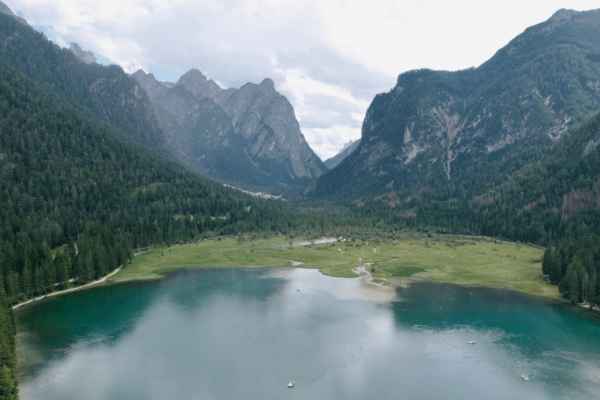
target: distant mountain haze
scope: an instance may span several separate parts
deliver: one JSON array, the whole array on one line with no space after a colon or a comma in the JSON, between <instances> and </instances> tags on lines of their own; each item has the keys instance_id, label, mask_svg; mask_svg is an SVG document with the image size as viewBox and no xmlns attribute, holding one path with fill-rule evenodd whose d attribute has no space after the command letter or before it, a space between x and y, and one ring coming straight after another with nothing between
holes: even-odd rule
<instances>
[{"instance_id":1,"label":"distant mountain haze","mask_svg":"<svg viewBox=\"0 0 600 400\"><path fill-rule=\"evenodd\" d=\"M401 74L394 89L375 97L366 114L362 129L362 138L359 147L343 161L341 165L323 176L306 188L305 193L320 196L358 196L381 193L394 189L412 189L451 186L468 186L473 184L473 173L487 171L486 177L476 181L483 192L488 185L498 184L507 169L515 170L539 156L571 126L600 108L600 10L581 12L560 9L547 21L527 29L479 67L453 72L422 69Z\"/></svg>"},{"instance_id":2,"label":"distant mountain haze","mask_svg":"<svg viewBox=\"0 0 600 400\"><path fill-rule=\"evenodd\" d=\"M140 70L131 75L147 93L165 132L168 147L175 157L194 170L207 176L229 182L265 187L296 187L307 183L323 174L327 169L306 143L291 105L287 99L276 91L272 80L268 78L259 84L249 83L238 89L233 88L223 89L213 81L207 79L198 69L191 69L174 84L158 82L153 75Z\"/></svg>"},{"instance_id":3,"label":"distant mountain haze","mask_svg":"<svg viewBox=\"0 0 600 400\"><path fill-rule=\"evenodd\" d=\"M323 162L329 169L333 169L338 165L350 154L357 148L360 143L360 139L354 141L350 141L344 144L343 148L333 157L332 157L327 160Z\"/></svg>"}]
</instances>

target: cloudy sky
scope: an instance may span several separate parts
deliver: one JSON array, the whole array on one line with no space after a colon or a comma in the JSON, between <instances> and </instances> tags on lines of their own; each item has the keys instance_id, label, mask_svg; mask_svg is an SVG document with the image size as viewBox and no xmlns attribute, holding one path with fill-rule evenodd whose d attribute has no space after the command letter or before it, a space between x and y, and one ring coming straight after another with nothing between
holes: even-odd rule
<instances>
[{"instance_id":1,"label":"cloudy sky","mask_svg":"<svg viewBox=\"0 0 600 400\"><path fill-rule=\"evenodd\" d=\"M478 0L391 0L299 0L291 1L269 0L2 0L17 14L63 47L74 41L97 54L102 62L119 64L129 74L140 68L155 74L158 79L174 82L190 68L197 68L224 87L238 87L247 82L259 82L266 77L273 78L277 90L286 96L294 107L303 132L310 146L324 160L336 154L346 141L358 139L364 115L375 94L392 89L399 73L418 68L457 70L480 65L527 27L544 21L559 9L589 10L600 6L597 0L509 0L489 2Z\"/></svg>"}]
</instances>

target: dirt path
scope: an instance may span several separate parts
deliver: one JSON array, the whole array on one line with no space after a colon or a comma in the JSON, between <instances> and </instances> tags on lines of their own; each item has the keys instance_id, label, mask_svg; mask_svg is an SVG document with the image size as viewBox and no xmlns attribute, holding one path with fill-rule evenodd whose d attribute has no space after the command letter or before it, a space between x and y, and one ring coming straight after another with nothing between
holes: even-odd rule
<instances>
[{"instance_id":1,"label":"dirt path","mask_svg":"<svg viewBox=\"0 0 600 400\"><path fill-rule=\"evenodd\" d=\"M70 292L79 290L101 283L105 282L108 278L114 275L119 272L122 267L118 267L117 269L102 278L90 283L70 289L66 289L61 291L49 293L49 294L41 296L13 306L13 310L19 307L30 303L47 297L54 296Z\"/></svg>"},{"instance_id":2,"label":"dirt path","mask_svg":"<svg viewBox=\"0 0 600 400\"><path fill-rule=\"evenodd\" d=\"M19 307L32 302L43 299L43 298L57 295L79 290L101 283L105 282L109 278L117 273L121 270L122 266L119 267L107 275L93 282L84 285L69 289L66 289L62 291L57 292L53 292L49 294L37 297L16 305L12 307L13 310ZM140 252L132 254L134 257L140 254L147 253L153 250L148 250ZM70 278L69 282L73 282L75 280Z\"/></svg>"},{"instance_id":3,"label":"dirt path","mask_svg":"<svg viewBox=\"0 0 600 400\"><path fill-rule=\"evenodd\" d=\"M383 285L384 284L380 283L373 282L373 278L371 274L367 269L367 267L371 267L373 263L366 263L358 267L352 269L353 272L361 276L361 280L368 283L379 286Z\"/></svg>"}]
</instances>

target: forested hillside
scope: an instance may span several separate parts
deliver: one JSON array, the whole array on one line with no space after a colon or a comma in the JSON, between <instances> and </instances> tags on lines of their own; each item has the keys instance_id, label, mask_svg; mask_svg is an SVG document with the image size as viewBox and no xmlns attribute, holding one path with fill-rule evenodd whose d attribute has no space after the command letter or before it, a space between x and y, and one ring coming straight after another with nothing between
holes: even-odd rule
<instances>
[{"instance_id":1,"label":"forested hillside","mask_svg":"<svg viewBox=\"0 0 600 400\"><path fill-rule=\"evenodd\" d=\"M3 285L0 284L0 399L5 400L14 400L18 399L18 382L15 370L17 362L16 345L15 337L16 333L16 322L14 312L10 307L3 289ZM2 278L0 273L0 279Z\"/></svg>"},{"instance_id":2,"label":"forested hillside","mask_svg":"<svg viewBox=\"0 0 600 400\"><path fill-rule=\"evenodd\" d=\"M0 14L0 59L25 75L44 84L46 89L61 96L72 104L89 110L97 117L110 123L113 127L121 130L127 135L159 152L165 152L165 139L159 124L154 115L152 107L147 95L132 78L117 65L103 66L95 63L89 64L82 63L69 49L62 49L48 40L43 34L23 25L8 15Z\"/></svg>"},{"instance_id":3,"label":"forested hillside","mask_svg":"<svg viewBox=\"0 0 600 400\"><path fill-rule=\"evenodd\" d=\"M0 61L0 199L0 302L14 304L35 295L43 294L65 285L70 278L77 285L97 278L132 259L133 248L194 240L212 235L233 234L259 230L285 233L302 225L306 227L324 227L324 222L315 215L302 216L284 204L255 199L201 177L178 164L151 151L86 111L73 106L58 96L47 91L46 86L35 82ZM1 325L0 390L12 391L14 386L1 386L6 382L14 382L14 322ZM10 311L1 311L3 321L12 321Z\"/></svg>"},{"instance_id":4,"label":"forested hillside","mask_svg":"<svg viewBox=\"0 0 600 400\"><path fill-rule=\"evenodd\" d=\"M97 277L127 260L135 247L189 240L210 231L216 234L230 234L257 229L280 229L287 221L281 214L283 209L253 199L201 177L123 137L120 132L87 113L75 108L55 95L47 93L38 85L1 63L0 68L0 173L0 236L3 246L1 263L9 301L16 302L20 297L47 291L51 284L75 276L81 282ZM30 277L35 286L29 285Z\"/></svg>"}]
</instances>

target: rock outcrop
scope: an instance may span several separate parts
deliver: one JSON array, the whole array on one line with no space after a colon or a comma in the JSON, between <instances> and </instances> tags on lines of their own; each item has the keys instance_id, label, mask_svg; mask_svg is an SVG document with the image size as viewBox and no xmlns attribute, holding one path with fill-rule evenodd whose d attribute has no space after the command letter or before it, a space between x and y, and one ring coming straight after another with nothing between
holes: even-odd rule
<instances>
[{"instance_id":1,"label":"rock outcrop","mask_svg":"<svg viewBox=\"0 0 600 400\"><path fill-rule=\"evenodd\" d=\"M155 79L153 75L138 71L134 76L150 96L156 115L160 122L165 133L167 148L175 158L193 170L204 175L227 182L242 182L254 186L264 186L268 180L268 176L254 165L234 128L230 117L210 98L205 97L200 99L180 85L169 88Z\"/></svg>"}]
</instances>

